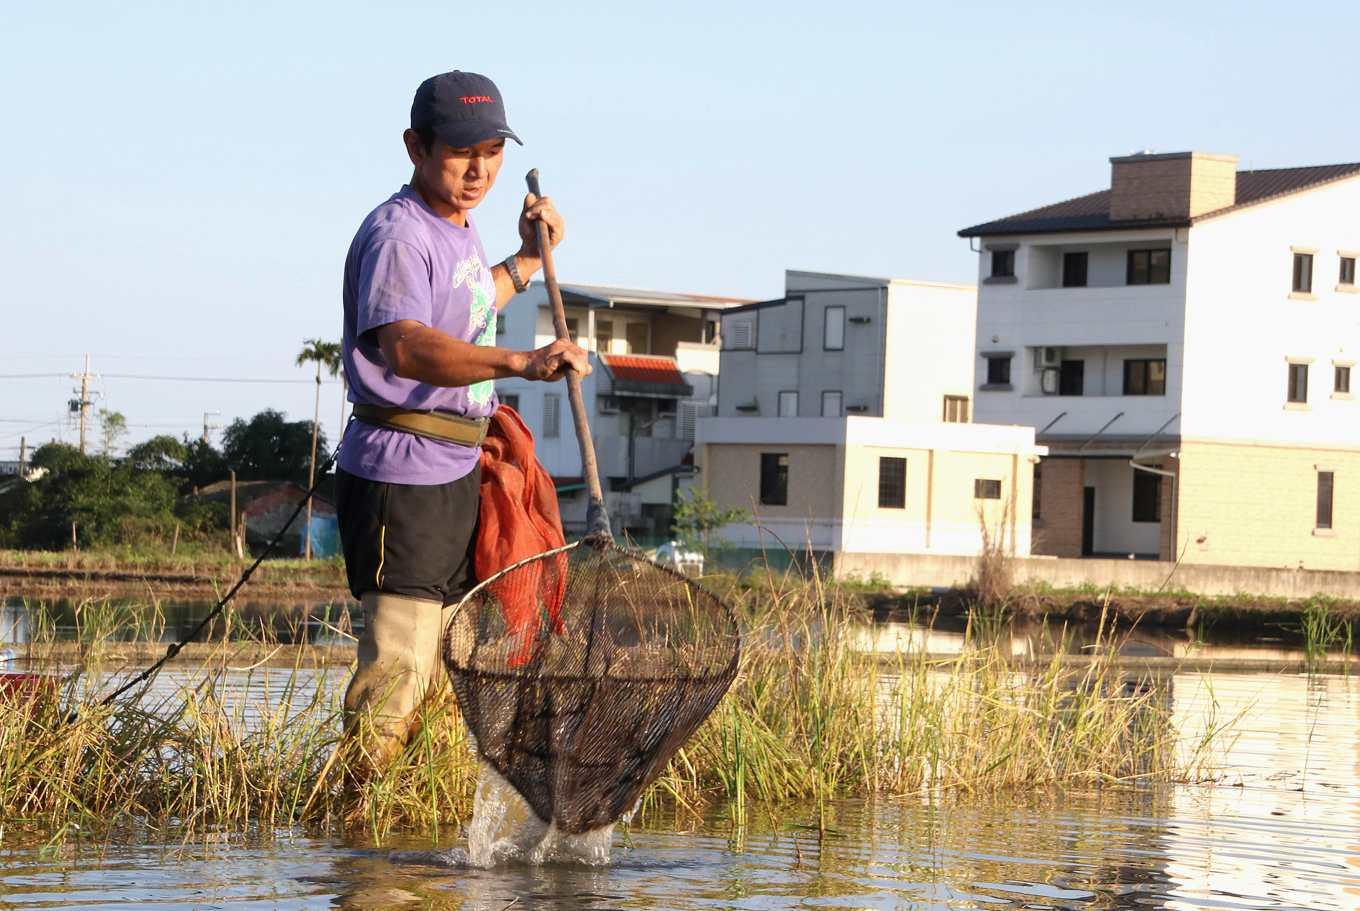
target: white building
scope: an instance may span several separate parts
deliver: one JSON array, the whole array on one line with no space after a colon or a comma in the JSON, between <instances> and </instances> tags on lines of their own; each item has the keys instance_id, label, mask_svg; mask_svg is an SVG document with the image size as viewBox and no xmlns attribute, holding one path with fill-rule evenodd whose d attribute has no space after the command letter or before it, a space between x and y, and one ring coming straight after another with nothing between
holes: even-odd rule
<instances>
[{"instance_id":1,"label":"white building","mask_svg":"<svg viewBox=\"0 0 1360 911\"><path fill-rule=\"evenodd\" d=\"M615 529L645 543L668 534L675 491L693 478L693 445L696 420L717 408L719 313L749 300L585 285L561 285L568 325L574 339L591 353L593 372L582 383L601 475ZM584 530L585 504L580 458L565 386L508 379L496 382L499 399L519 411L536 437L538 458L557 482L564 524L569 534ZM515 297L498 315L497 345L527 351L548 344L555 338L545 284L535 281L526 292Z\"/></svg>"},{"instance_id":2,"label":"white building","mask_svg":"<svg viewBox=\"0 0 1360 911\"><path fill-rule=\"evenodd\" d=\"M987 427L969 423L976 288L969 286L788 271L785 297L722 312L721 376L717 417L699 421L701 479L709 496L721 506L750 509L755 521L725 528L724 538L743 549L807 549L820 554L978 553L985 525L1008 550L1027 555L1032 467L1037 458L1032 427Z\"/></svg>"},{"instance_id":3,"label":"white building","mask_svg":"<svg viewBox=\"0 0 1360 911\"><path fill-rule=\"evenodd\" d=\"M1040 468L1034 520L1036 552L1060 555L1134 555L1192 562L1360 570L1360 414L1351 392L1351 372L1360 344L1360 302L1354 277L1360 236L1360 164L1239 172L1233 155L1145 154L1113 158L1111 188L962 230L980 252L975 415L981 421L1028 424L1051 452Z\"/></svg>"}]
</instances>

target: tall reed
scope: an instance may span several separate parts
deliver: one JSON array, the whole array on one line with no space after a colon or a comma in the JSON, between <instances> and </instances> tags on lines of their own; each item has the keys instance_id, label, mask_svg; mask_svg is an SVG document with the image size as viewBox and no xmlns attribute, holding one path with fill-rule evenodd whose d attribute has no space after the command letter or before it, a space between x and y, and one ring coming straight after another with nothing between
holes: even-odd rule
<instances>
[{"instance_id":1,"label":"tall reed","mask_svg":"<svg viewBox=\"0 0 1360 911\"><path fill-rule=\"evenodd\" d=\"M1090 660L1075 667L1058 656L1047 663L1020 665L986 635L971 630L962 653L945 657L903 652L884 655L867 652L851 600L815 575L808 579L770 576L758 586L737 591L747 641L741 672L726 698L643 799L643 815L663 810L695 815L722 804L740 826L752 809L808 800L822 807L840 797L879 795L964 795L1057 785L1188 779L1200 775L1221 730L1179 733L1173 724L1168 682L1158 678L1128 680L1115 662L1115 644L1104 630ZM0 694L0 815L8 824L58 832L73 822L88 831L131 819L193 830L363 827L379 839L397 829L447 837L468 819L477 770L455 703L443 694L427 706L424 724L400 760L356 792L346 792L346 760L330 761L338 741L343 669L322 667L316 649L294 647L292 666L235 670L237 645L223 642L195 668L196 681L152 699L136 692L105 708L94 697L107 689L97 657L75 667L61 687Z\"/></svg>"}]
</instances>

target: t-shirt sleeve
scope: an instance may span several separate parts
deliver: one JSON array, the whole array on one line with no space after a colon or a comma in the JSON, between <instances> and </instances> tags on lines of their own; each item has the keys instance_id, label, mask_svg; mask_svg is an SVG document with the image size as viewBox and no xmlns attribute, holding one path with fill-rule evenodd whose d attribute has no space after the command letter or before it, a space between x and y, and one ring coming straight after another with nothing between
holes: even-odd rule
<instances>
[{"instance_id":1,"label":"t-shirt sleeve","mask_svg":"<svg viewBox=\"0 0 1360 911\"><path fill-rule=\"evenodd\" d=\"M356 301L356 334L362 335L375 328L400 320L414 320L428 326L432 320L432 293L429 261L425 254L412 244L396 239L383 239L370 244L360 259Z\"/></svg>"}]
</instances>

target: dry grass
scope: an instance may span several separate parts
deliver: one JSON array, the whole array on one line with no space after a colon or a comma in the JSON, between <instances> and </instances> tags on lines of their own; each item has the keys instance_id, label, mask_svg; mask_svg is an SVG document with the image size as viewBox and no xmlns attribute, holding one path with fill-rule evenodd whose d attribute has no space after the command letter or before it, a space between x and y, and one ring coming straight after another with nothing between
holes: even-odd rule
<instances>
[{"instance_id":1,"label":"dry grass","mask_svg":"<svg viewBox=\"0 0 1360 911\"><path fill-rule=\"evenodd\" d=\"M917 654L871 655L858 648L849 596L817 579L770 578L740 595L746 641L742 671L723 703L644 798L643 812L701 813L722 804L738 825L755 806L873 795L961 795L1058 785L1194 779L1200 775L1220 730L1180 732L1173 727L1169 690L1156 680L1126 681L1114 661L1115 650L1107 635L1081 671L1061 663L1021 668L974 629L962 654L943 659ZM449 699L428 706L427 722L400 760L356 795L343 793L344 761L332 764L324 781L318 781L338 741L343 674L322 674L324 659L307 648L293 648L294 664L235 672L237 646L223 642L193 669L200 684L173 692L153 704L135 694L100 708L89 694L101 690L101 643L114 624L89 612L84 659L58 690L0 698L0 816L7 824L57 832L74 823L89 832L130 820L194 831L365 828L379 840L396 829L448 836L467 819L477 772L456 707ZM252 690L214 685L246 675Z\"/></svg>"}]
</instances>

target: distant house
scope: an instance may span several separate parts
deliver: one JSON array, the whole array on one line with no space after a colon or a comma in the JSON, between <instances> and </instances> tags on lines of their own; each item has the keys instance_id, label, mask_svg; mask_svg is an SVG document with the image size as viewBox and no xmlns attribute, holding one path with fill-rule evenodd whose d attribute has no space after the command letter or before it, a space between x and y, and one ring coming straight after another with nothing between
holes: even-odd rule
<instances>
[{"instance_id":1,"label":"distant house","mask_svg":"<svg viewBox=\"0 0 1360 911\"><path fill-rule=\"evenodd\" d=\"M561 285L571 337L590 352L594 372L581 384L614 529L648 544L668 535L675 491L692 483L694 434L697 420L717 409L720 313L750 301L744 299L588 285ZM586 503L578 447L564 385L510 379L496 381L498 398L518 411L535 435L537 456L556 481L564 525L569 534L584 531ZM499 313L497 345L526 351L548 344L555 337L545 285L537 281Z\"/></svg>"},{"instance_id":2,"label":"distant house","mask_svg":"<svg viewBox=\"0 0 1360 911\"><path fill-rule=\"evenodd\" d=\"M306 489L295 482L258 480L236 482L238 522L244 522L246 530L245 544L251 549L260 551L281 531L306 493ZM328 541L335 537L336 512L333 503L319 495L314 495L312 504L313 526L313 553L321 557L336 552L334 547L318 549L317 541ZM304 551L302 535L307 513L305 509L287 527L277 553L290 556ZM198 489L196 495L209 501L225 503L230 501L231 485L230 481L220 481Z\"/></svg>"},{"instance_id":3,"label":"distant house","mask_svg":"<svg viewBox=\"0 0 1360 911\"><path fill-rule=\"evenodd\" d=\"M1360 352L1360 287L1355 279L1360 250L1360 163L1241 171L1234 156L1187 152L1114 157L1107 189L961 230L979 250L979 294L973 379L976 419L1032 427L1049 451L1039 467L1033 523L1035 552L1060 556L1135 556L1192 563L1360 570L1360 412L1351 378Z\"/></svg>"},{"instance_id":4,"label":"distant house","mask_svg":"<svg viewBox=\"0 0 1360 911\"><path fill-rule=\"evenodd\" d=\"M709 497L722 506L750 509L754 522L725 527L722 537L740 549L806 550L834 558L837 570L863 571L872 555L928 554L971 555L981 551L985 531L1011 554L1028 555L1032 470L1039 454L1031 428L978 425L971 422L971 360L976 294L974 286L788 271L784 298L726 310L722 315L721 383L717 416L698 421L700 476Z\"/></svg>"}]
</instances>

